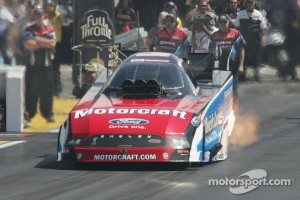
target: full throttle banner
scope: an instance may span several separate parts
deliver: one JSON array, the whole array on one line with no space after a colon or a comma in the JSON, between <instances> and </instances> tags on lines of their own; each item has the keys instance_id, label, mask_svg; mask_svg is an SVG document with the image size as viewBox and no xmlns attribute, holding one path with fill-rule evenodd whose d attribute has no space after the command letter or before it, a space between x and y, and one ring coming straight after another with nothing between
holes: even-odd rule
<instances>
[{"instance_id":1,"label":"full throttle banner","mask_svg":"<svg viewBox=\"0 0 300 200\"><path fill-rule=\"evenodd\" d=\"M100 44L111 44L113 41L113 24L108 14L105 10L101 9L94 9L86 12L82 21L80 21L79 26L80 30L79 35L80 40L85 43Z\"/></svg>"},{"instance_id":2,"label":"full throttle banner","mask_svg":"<svg viewBox=\"0 0 300 200\"><path fill-rule=\"evenodd\" d=\"M74 0L73 2L74 14L73 39L74 37L73 46L80 45L89 44L93 44L99 46L104 49L100 53L100 58L103 62L105 66L107 66L109 57L108 50L108 46L114 43L114 37L115 33L114 26L114 1L109 0ZM97 49L89 48L82 48L82 59L83 63L87 63L91 60L97 57ZM75 53L73 64L79 64L79 54Z\"/></svg>"}]
</instances>

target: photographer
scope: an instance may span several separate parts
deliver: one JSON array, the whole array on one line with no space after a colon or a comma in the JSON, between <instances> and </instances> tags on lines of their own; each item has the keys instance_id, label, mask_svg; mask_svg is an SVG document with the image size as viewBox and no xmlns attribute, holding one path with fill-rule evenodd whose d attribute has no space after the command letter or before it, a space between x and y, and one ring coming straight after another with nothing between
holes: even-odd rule
<instances>
[{"instance_id":1,"label":"photographer","mask_svg":"<svg viewBox=\"0 0 300 200\"><path fill-rule=\"evenodd\" d=\"M191 42L192 46L191 50L193 53L210 52L212 47L210 39L210 35L219 29L215 27L217 20L217 15L213 12L208 9L209 5L207 1L205 0L199 0L197 5L196 5L194 9L187 13L185 18L187 22L191 24L192 36Z\"/></svg>"}]
</instances>

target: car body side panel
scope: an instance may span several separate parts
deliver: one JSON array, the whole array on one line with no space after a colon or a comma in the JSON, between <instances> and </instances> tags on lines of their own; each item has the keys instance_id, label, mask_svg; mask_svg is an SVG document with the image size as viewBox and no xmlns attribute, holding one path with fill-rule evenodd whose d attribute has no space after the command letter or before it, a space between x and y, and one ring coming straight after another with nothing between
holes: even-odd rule
<instances>
[{"instance_id":1,"label":"car body side panel","mask_svg":"<svg viewBox=\"0 0 300 200\"><path fill-rule=\"evenodd\" d=\"M211 159L210 156L210 151L217 143L221 143L222 138L224 133L224 129L227 128L228 120L230 121L230 124L235 123L231 121L234 120L234 116L232 108L233 96L232 90L233 84L233 79L231 76L226 82L213 97L205 108L201 114L201 124L196 130L191 149L190 158L190 162L207 162ZM229 133L223 136L228 138ZM224 147L227 146L225 143Z\"/></svg>"}]
</instances>

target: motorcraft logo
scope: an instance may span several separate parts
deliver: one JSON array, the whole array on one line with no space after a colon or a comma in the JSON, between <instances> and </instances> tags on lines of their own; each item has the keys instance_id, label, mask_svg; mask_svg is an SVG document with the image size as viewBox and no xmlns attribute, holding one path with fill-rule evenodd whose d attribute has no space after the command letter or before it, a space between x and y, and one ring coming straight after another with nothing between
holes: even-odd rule
<instances>
[{"instance_id":1,"label":"motorcraft logo","mask_svg":"<svg viewBox=\"0 0 300 200\"><path fill-rule=\"evenodd\" d=\"M99 108L95 109L91 108L92 109L88 109L76 110L74 115L74 119L76 119L84 117L92 114L96 115L109 114L125 114L152 115L171 115L175 117L179 117L181 119L187 119L187 112L175 110L159 109L144 109L128 108L130 109L124 108L120 109L110 108L104 109L106 108Z\"/></svg>"},{"instance_id":2,"label":"motorcraft logo","mask_svg":"<svg viewBox=\"0 0 300 200\"><path fill-rule=\"evenodd\" d=\"M112 124L128 125L144 125L149 123L149 121L144 119L130 118L120 118L118 119L114 119L109 121L111 125Z\"/></svg>"},{"instance_id":3,"label":"motorcraft logo","mask_svg":"<svg viewBox=\"0 0 300 200\"><path fill-rule=\"evenodd\" d=\"M84 19L79 23L80 32L79 30L80 37L83 43L95 43L108 44L112 43L113 37L113 24L108 14L105 10L99 9L88 10L84 15Z\"/></svg>"},{"instance_id":4,"label":"motorcraft logo","mask_svg":"<svg viewBox=\"0 0 300 200\"><path fill-rule=\"evenodd\" d=\"M233 194L243 194L251 191L259 187L260 186L291 186L293 181L295 180L291 179L267 179L267 173L265 170L261 169L256 169L244 173L240 175L238 179L230 179L227 177L224 179L209 179L208 182L209 186L228 186L229 184L229 191Z\"/></svg>"}]
</instances>

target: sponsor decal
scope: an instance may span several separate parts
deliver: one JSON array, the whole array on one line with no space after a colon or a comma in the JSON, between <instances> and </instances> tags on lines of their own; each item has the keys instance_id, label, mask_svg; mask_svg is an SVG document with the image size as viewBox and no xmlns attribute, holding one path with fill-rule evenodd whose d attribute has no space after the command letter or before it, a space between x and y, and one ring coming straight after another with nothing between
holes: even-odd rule
<instances>
[{"instance_id":1,"label":"sponsor decal","mask_svg":"<svg viewBox=\"0 0 300 200\"><path fill-rule=\"evenodd\" d=\"M208 151L207 150L204 154L204 161L207 162L209 161L210 157L210 152Z\"/></svg>"},{"instance_id":2,"label":"sponsor decal","mask_svg":"<svg viewBox=\"0 0 300 200\"><path fill-rule=\"evenodd\" d=\"M94 42L105 44L110 44L112 40L113 35L113 24L108 14L105 10L99 9L88 10L84 15L84 19L81 21L79 25L80 31L79 30L80 37L83 43L96 43Z\"/></svg>"},{"instance_id":3,"label":"sponsor decal","mask_svg":"<svg viewBox=\"0 0 300 200\"><path fill-rule=\"evenodd\" d=\"M101 135L97 137L101 139L105 139L110 138L108 139L121 138L126 139L129 138L127 139L135 138L140 139L147 138L145 139L150 139L153 137L150 135L129 135L125 134L119 135L114 135L110 134L112 135Z\"/></svg>"},{"instance_id":4,"label":"sponsor decal","mask_svg":"<svg viewBox=\"0 0 300 200\"><path fill-rule=\"evenodd\" d=\"M159 59L133 59L129 62L159 62L166 63L170 63L170 61L169 60Z\"/></svg>"},{"instance_id":5,"label":"sponsor decal","mask_svg":"<svg viewBox=\"0 0 300 200\"><path fill-rule=\"evenodd\" d=\"M216 111L213 113L208 117L207 116L204 122L205 127L205 131L206 133L210 132L218 126L222 124L223 122L223 115L221 110L218 114L217 111Z\"/></svg>"},{"instance_id":6,"label":"sponsor decal","mask_svg":"<svg viewBox=\"0 0 300 200\"><path fill-rule=\"evenodd\" d=\"M118 109L112 108L104 109L98 108L100 109L96 109L90 108L92 109L84 109L75 111L74 119L76 119L87 116L93 114L97 115L106 114L131 114L150 115L171 115L175 117L178 117L182 119L186 119L187 115L187 112L175 110L155 109L137 109L133 108L129 109L124 108L122 109Z\"/></svg>"},{"instance_id":7,"label":"sponsor decal","mask_svg":"<svg viewBox=\"0 0 300 200\"><path fill-rule=\"evenodd\" d=\"M161 143L161 140L157 139L152 139L148 140L148 142L153 144L157 144Z\"/></svg>"},{"instance_id":8,"label":"sponsor decal","mask_svg":"<svg viewBox=\"0 0 300 200\"><path fill-rule=\"evenodd\" d=\"M118 155L110 154L98 154L94 155L94 160L98 161L102 161L108 160L112 161L117 160L137 160L135 161L141 160L139 161L146 160L156 160L156 154L123 154Z\"/></svg>"},{"instance_id":9,"label":"sponsor decal","mask_svg":"<svg viewBox=\"0 0 300 200\"><path fill-rule=\"evenodd\" d=\"M210 132L212 133L208 135L205 137L206 142L208 143L217 138L218 136L216 132L217 131L212 131L214 132Z\"/></svg>"},{"instance_id":10,"label":"sponsor decal","mask_svg":"<svg viewBox=\"0 0 300 200\"><path fill-rule=\"evenodd\" d=\"M192 126L198 127L201 123L201 117L197 116L195 116L191 121Z\"/></svg>"},{"instance_id":11,"label":"sponsor decal","mask_svg":"<svg viewBox=\"0 0 300 200\"><path fill-rule=\"evenodd\" d=\"M129 129L127 128L134 129L145 129L147 128L143 126L131 125L132 126L124 125L109 125L109 127L107 128L114 129Z\"/></svg>"},{"instance_id":12,"label":"sponsor decal","mask_svg":"<svg viewBox=\"0 0 300 200\"><path fill-rule=\"evenodd\" d=\"M94 137L93 140L94 141L90 144L92 145L96 145L97 143L98 138L96 137Z\"/></svg>"},{"instance_id":13,"label":"sponsor decal","mask_svg":"<svg viewBox=\"0 0 300 200\"><path fill-rule=\"evenodd\" d=\"M117 119L113 119L109 121L112 124L133 125L140 125L140 124L144 125L149 123L149 121L144 119L130 118L121 118Z\"/></svg>"}]
</instances>

